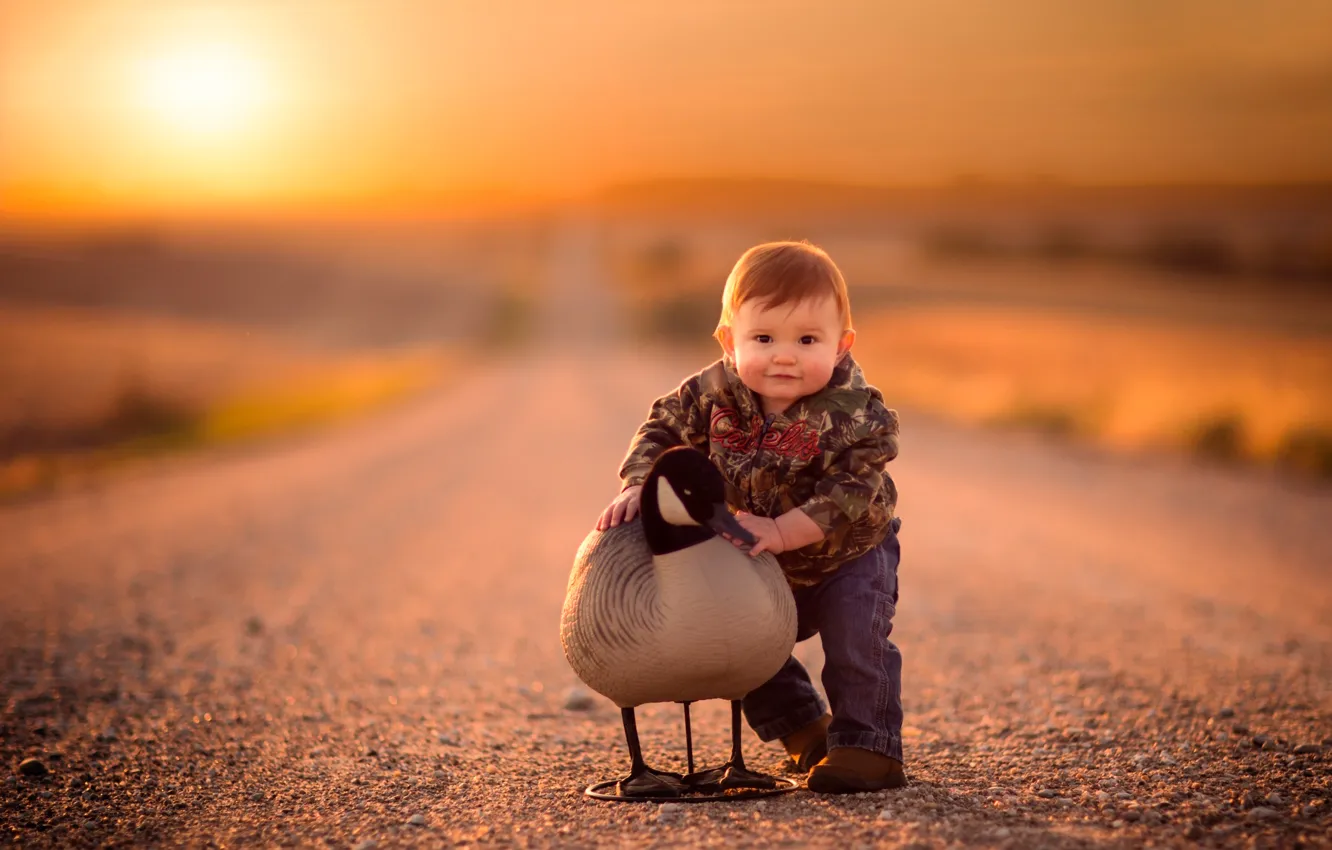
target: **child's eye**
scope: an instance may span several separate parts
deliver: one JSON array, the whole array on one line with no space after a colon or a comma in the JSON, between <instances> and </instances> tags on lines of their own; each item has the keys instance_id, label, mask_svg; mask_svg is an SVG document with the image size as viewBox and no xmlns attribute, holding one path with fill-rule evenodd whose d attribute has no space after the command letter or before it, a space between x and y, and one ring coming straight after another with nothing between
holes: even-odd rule
<instances>
[{"instance_id":1,"label":"child's eye","mask_svg":"<svg viewBox=\"0 0 1332 850\"><path fill-rule=\"evenodd\" d=\"M814 344L817 340L815 336L810 335L806 335L801 337L800 342L804 345L810 345Z\"/></svg>"},{"instance_id":2,"label":"child's eye","mask_svg":"<svg viewBox=\"0 0 1332 850\"><path fill-rule=\"evenodd\" d=\"M757 334L754 339L758 342L766 344L772 341L770 335L764 334Z\"/></svg>"}]
</instances>

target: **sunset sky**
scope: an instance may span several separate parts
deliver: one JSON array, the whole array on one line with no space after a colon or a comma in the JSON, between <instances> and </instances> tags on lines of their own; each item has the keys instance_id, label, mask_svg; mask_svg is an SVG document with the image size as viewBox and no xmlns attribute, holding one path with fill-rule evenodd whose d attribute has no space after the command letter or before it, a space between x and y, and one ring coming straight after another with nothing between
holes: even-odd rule
<instances>
[{"instance_id":1,"label":"sunset sky","mask_svg":"<svg viewBox=\"0 0 1332 850\"><path fill-rule=\"evenodd\" d=\"M215 3L157 0L0 0L0 215L11 217L314 208L392 209L490 193L522 197L567 196L623 180L714 175L792 177L880 184L935 184L971 174L997 180L1045 178L1091 183L1308 181L1332 178L1332 2L1284 0L1003 0L866 0L862 2L623 2L619 0L468 2L461 0L237 0Z\"/></svg>"}]
</instances>

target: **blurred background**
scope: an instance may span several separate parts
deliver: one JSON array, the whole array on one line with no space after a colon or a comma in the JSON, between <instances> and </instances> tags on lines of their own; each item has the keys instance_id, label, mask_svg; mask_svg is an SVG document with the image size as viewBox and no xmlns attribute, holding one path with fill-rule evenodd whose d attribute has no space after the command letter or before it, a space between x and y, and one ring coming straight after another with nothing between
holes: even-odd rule
<instances>
[{"instance_id":1,"label":"blurred background","mask_svg":"<svg viewBox=\"0 0 1332 850\"><path fill-rule=\"evenodd\" d=\"M459 376L492 357L538 357L569 343L676 348L688 369L708 363L723 279L744 248L767 239L807 239L829 250L851 284L859 361L895 407L985 427L1018 428L1125 452L1149 452L1250 466L1304 481L1332 479L1332 4L1294 0L895 2L500 3L96 0L36 3L0 0L0 498L30 495L141 455L284 433L366 411Z\"/></svg>"}]
</instances>

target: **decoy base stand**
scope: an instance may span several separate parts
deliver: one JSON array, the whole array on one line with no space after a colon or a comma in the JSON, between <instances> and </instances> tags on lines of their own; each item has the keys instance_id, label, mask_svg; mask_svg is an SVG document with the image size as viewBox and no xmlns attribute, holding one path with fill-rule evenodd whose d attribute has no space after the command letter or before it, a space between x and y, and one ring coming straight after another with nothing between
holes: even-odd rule
<instances>
[{"instance_id":1,"label":"decoy base stand","mask_svg":"<svg viewBox=\"0 0 1332 850\"><path fill-rule=\"evenodd\" d=\"M721 801L739 801L782 794L797 790L800 786L793 778L774 778L777 787L764 789L747 788L739 789L730 789L713 793L688 793L677 796L650 795L646 796L626 796L619 793L620 780L609 780L588 786L585 790L585 795L595 799L619 802L694 803Z\"/></svg>"},{"instance_id":2,"label":"decoy base stand","mask_svg":"<svg viewBox=\"0 0 1332 850\"><path fill-rule=\"evenodd\" d=\"M666 802L689 803L719 801L738 801L788 793L800 787L794 779L776 777L747 770L741 752L741 702L732 701L733 750L731 760L721 767L695 772L689 702L682 703L684 710L688 774L684 775L651 770L643 761L633 708L621 709L632 762L630 777L596 783L587 787L584 793L590 798L619 802ZM626 785L630 785L630 793L625 793ZM652 793L659 788L664 793Z\"/></svg>"}]
</instances>

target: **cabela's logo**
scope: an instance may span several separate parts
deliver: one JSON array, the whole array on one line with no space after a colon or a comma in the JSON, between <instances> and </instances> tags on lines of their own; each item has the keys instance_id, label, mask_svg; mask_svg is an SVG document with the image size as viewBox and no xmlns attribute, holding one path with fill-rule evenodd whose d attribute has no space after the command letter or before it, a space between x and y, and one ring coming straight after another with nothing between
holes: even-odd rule
<instances>
[{"instance_id":1,"label":"cabela's logo","mask_svg":"<svg viewBox=\"0 0 1332 850\"><path fill-rule=\"evenodd\" d=\"M730 451L748 454L760 448L773 451L785 457L797 457L807 460L817 456L820 452L818 443L819 433L804 420L798 421L785 428L772 427L764 428L765 420L757 415L752 416L747 428L741 416L734 408L717 409L711 417L710 430L710 439Z\"/></svg>"}]
</instances>

